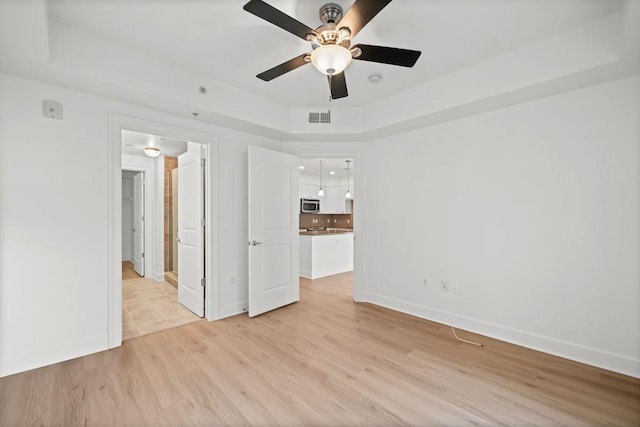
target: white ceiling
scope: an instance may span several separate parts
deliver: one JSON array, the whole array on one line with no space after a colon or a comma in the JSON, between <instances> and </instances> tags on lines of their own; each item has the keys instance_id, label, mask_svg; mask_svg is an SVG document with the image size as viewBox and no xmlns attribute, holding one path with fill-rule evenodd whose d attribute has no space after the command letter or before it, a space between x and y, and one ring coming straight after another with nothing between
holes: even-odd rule
<instances>
[{"instance_id":1,"label":"white ceiling","mask_svg":"<svg viewBox=\"0 0 640 427\"><path fill-rule=\"evenodd\" d=\"M155 135L123 130L122 133L122 153L127 155L146 156L143 151L145 147L156 147L160 149L160 155L168 157L176 157L187 151L187 141Z\"/></svg>"},{"instance_id":2,"label":"white ceiling","mask_svg":"<svg viewBox=\"0 0 640 427\"><path fill-rule=\"evenodd\" d=\"M323 158L322 163L323 177L327 178L332 176L338 178L346 177L347 173L346 169L347 165L346 162L347 158L333 158L329 159ZM305 166L299 173L306 175L320 176L320 158L316 158L312 159L300 159L300 166ZM351 160L350 169L350 176L353 177L354 167L354 160L350 158L347 160ZM330 172L336 172L332 175Z\"/></svg>"},{"instance_id":3,"label":"white ceiling","mask_svg":"<svg viewBox=\"0 0 640 427\"><path fill-rule=\"evenodd\" d=\"M369 141L640 73L640 0L393 0L354 38L353 42L422 50L422 55L413 69L354 60L345 73L350 97L329 102L328 81L309 64L266 83L255 75L311 49L306 42L241 9L246 0L0 0L0 72L17 75L188 118L197 111L197 120L277 140L286 141ZM325 0L267 0L272 5L311 27L319 25L318 10ZM331 111L331 124L308 124L309 111ZM371 73L381 73L384 79L376 85L367 81ZM354 0L339 1L346 10ZM200 85L207 88L206 96L199 92Z\"/></svg>"},{"instance_id":4,"label":"white ceiling","mask_svg":"<svg viewBox=\"0 0 640 427\"><path fill-rule=\"evenodd\" d=\"M194 73L290 107L327 106L329 92L326 78L309 64L269 82L258 80L255 75L287 60L311 50L308 43L243 10L244 0L136 0L130 1L108 0L50 0L48 10L50 20L100 39L141 52ZM331 102L338 107L360 107L410 89L461 69L620 10L620 2L615 0L394 0L354 38L353 43L375 44L419 50L424 52L413 69L354 60L345 73L350 97ZM313 28L320 25L318 10L325 0L267 0L275 7ZM379 84L371 84L366 77L373 73L382 73L383 79ZM353 1L342 1L341 5L346 11Z\"/></svg>"}]
</instances>

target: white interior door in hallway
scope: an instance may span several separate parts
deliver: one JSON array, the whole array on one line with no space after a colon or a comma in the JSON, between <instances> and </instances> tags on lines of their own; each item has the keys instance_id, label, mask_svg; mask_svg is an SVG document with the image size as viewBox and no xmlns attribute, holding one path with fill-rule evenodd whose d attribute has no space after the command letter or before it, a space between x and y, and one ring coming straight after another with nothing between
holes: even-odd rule
<instances>
[{"instance_id":1,"label":"white interior door in hallway","mask_svg":"<svg viewBox=\"0 0 640 427\"><path fill-rule=\"evenodd\" d=\"M144 241L144 220L145 210L144 197L145 187L144 189L145 177L144 172L138 172L133 179L133 210L134 214L133 221L133 248L132 261L134 265L134 270L141 276L145 276L145 269L144 254L145 248Z\"/></svg>"},{"instance_id":2,"label":"white interior door in hallway","mask_svg":"<svg viewBox=\"0 0 640 427\"><path fill-rule=\"evenodd\" d=\"M122 183L122 261L131 261L133 250L133 178L134 172L123 170Z\"/></svg>"},{"instance_id":3,"label":"white interior door in hallway","mask_svg":"<svg viewBox=\"0 0 640 427\"><path fill-rule=\"evenodd\" d=\"M205 249L204 244L205 220L204 207L205 175L204 170L205 146L188 141L188 147L186 152L178 157L178 301L199 316L204 318L204 304L205 276L204 263Z\"/></svg>"},{"instance_id":4,"label":"white interior door in hallway","mask_svg":"<svg viewBox=\"0 0 640 427\"><path fill-rule=\"evenodd\" d=\"M294 156L253 146L248 146L248 189L249 283L249 316L253 317L299 300L299 251L298 183L299 179L298 158Z\"/></svg>"}]
</instances>

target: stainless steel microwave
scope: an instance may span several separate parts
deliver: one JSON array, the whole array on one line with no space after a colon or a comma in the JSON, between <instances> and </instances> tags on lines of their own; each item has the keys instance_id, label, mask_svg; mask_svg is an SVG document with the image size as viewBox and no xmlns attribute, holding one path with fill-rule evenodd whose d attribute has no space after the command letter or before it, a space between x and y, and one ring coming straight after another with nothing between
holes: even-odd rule
<instances>
[{"instance_id":1,"label":"stainless steel microwave","mask_svg":"<svg viewBox=\"0 0 640 427\"><path fill-rule=\"evenodd\" d=\"M320 200L316 199L308 199L302 198L300 202L300 212L303 213L319 213L320 211Z\"/></svg>"}]
</instances>

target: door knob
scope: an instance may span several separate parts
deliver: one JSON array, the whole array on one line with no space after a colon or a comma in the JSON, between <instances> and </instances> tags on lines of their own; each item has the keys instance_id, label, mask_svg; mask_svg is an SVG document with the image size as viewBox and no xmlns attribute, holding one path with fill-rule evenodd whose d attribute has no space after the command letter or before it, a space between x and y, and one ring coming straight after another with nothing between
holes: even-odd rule
<instances>
[{"instance_id":1,"label":"door knob","mask_svg":"<svg viewBox=\"0 0 640 427\"><path fill-rule=\"evenodd\" d=\"M176 239L177 243L181 243L181 241L179 237L177 238Z\"/></svg>"},{"instance_id":2,"label":"door knob","mask_svg":"<svg viewBox=\"0 0 640 427\"><path fill-rule=\"evenodd\" d=\"M255 240L252 240L250 243L251 246L255 246L263 244L261 243L263 242L259 242Z\"/></svg>"}]
</instances>

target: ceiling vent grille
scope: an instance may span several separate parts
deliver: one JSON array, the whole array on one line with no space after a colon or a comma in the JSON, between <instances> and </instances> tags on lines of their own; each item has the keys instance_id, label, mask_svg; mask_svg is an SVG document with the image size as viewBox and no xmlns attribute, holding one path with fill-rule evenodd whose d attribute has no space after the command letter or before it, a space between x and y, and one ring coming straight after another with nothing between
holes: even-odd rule
<instances>
[{"instance_id":1,"label":"ceiling vent grille","mask_svg":"<svg viewBox=\"0 0 640 427\"><path fill-rule=\"evenodd\" d=\"M308 121L310 123L316 123L327 124L331 123L331 114L330 110L326 112L309 112Z\"/></svg>"}]
</instances>

